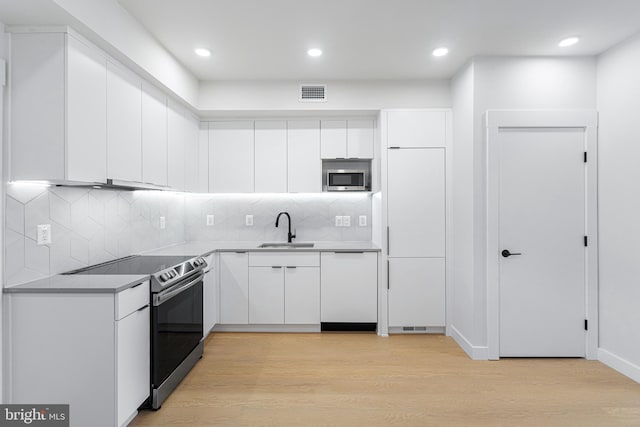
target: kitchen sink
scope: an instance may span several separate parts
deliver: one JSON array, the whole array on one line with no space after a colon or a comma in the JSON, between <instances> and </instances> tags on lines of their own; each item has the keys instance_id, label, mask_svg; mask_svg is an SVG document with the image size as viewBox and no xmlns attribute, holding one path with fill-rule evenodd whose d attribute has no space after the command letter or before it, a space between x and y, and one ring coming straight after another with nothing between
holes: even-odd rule
<instances>
[{"instance_id":1,"label":"kitchen sink","mask_svg":"<svg viewBox=\"0 0 640 427\"><path fill-rule=\"evenodd\" d=\"M264 243L259 245L258 248L313 248L315 244L311 243L284 243L281 242L277 243Z\"/></svg>"}]
</instances>

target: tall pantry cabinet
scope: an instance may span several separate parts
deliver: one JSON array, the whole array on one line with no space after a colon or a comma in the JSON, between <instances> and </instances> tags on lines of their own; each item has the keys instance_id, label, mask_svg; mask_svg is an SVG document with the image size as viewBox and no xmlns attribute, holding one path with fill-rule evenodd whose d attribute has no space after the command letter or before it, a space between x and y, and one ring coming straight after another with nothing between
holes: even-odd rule
<instances>
[{"instance_id":1,"label":"tall pantry cabinet","mask_svg":"<svg viewBox=\"0 0 640 427\"><path fill-rule=\"evenodd\" d=\"M387 256L388 316L390 332L421 331L441 332L446 325L445 312L446 227L446 160L450 121L450 112L446 110L394 110L382 112L383 128L383 209L386 220L385 251Z\"/></svg>"}]
</instances>

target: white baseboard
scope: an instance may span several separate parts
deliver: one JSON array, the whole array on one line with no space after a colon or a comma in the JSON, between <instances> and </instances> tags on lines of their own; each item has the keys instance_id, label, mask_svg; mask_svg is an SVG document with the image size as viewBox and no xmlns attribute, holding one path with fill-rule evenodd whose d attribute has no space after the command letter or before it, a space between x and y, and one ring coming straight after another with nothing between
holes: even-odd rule
<instances>
[{"instance_id":1,"label":"white baseboard","mask_svg":"<svg viewBox=\"0 0 640 427\"><path fill-rule=\"evenodd\" d=\"M258 324L240 325L218 324L213 328L213 332L267 332L280 333L278 332L287 333L312 333L321 332L321 328L320 325L284 325Z\"/></svg>"},{"instance_id":2,"label":"white baseboard","mask_svg":"<svg viewBox=\"0 0 640 427\"><path fill-rule=\"evenodd\" d=\"M598 350L598 360L606 365L628 377L637 382L640 383L640 366L636 365L604 349L600 348Z\"/></svg>"},{"instance_id":3,"label":"white baseboard","mask_svg":"<svg viewBox=\"0 0 640 427\"><path fill-rule=\"evenodd\" d=\"M456 327L452 325L450 328L451 335L456 342L468 355L471 359L476 360L488 360L488 346L476 346L472 345L468 339L462 334L458 331Z\"/></svg>"}]
</instances>

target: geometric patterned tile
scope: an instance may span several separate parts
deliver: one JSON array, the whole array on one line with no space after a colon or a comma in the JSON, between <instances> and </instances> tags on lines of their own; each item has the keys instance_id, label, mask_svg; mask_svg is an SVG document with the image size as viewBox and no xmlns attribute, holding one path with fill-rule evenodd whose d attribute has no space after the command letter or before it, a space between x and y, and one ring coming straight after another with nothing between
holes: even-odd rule
<instances>
[{"instance_id":1,"label":"geometric patterned tile","mask_svg":"<svg viewBox=\"0 0 640 427\"><path fill-rule=\"evenodd\" d=\"M24 205L15 199L11 197L6 197L6 214L5 219L7 228L23 235L25 231L24 226Z\"/></svg>"}]
</instances>

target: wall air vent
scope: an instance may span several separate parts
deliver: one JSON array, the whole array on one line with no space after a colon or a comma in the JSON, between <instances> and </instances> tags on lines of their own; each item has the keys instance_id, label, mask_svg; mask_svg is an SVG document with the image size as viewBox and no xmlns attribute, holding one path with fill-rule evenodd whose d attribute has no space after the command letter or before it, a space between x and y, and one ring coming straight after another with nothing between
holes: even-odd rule
<instances>
[{"instance_id":1,"label":"wall air vent","mask_svg":"<svg viewBox=\"0 0 640 427\"><path fill-rule=\"evenodd\" d=\"M327 102L327 84L300 84L300 95L299 102Z\"/></svg>"}]
</instances>

